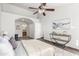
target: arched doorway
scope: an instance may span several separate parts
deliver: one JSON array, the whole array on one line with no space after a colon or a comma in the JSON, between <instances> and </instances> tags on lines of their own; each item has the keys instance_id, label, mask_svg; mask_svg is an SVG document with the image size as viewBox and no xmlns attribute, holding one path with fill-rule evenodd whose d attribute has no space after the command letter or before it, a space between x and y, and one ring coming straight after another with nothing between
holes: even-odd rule
<instances>
[{"instance_id":1,"label":"arched doorway","mask_svg":"<svg viewBox=\"0 0 79 59\"><path fill-rule=\"evenodd\" d=\"M15 31L17 35L18 33L18 37L27 38L34 38L35 36L34 37L35 31L35 25L33 21L29 19L25 18L20 18L16 20L15 23L15 28L16 26Z\"/></svg>"}]
</instances>

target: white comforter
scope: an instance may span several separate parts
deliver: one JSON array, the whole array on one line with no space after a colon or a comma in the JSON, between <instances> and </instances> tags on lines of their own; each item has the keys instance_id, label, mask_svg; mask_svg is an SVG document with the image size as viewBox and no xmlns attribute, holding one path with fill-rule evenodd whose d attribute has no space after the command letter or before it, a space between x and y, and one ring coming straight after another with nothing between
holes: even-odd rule
<instances>
[{"instance_id":1,"label":"white comforter","mask_svg":"<svg viewBox=\"0 0 79 59\"><path fill-rule=\"evenodd\" d=\"M2 37L0 37L0 56L14 56L15 54L12 46L8 40Z\"/></svg>"},{"instance_id":2,"label":"white comforter","mask_svg":"<svg viewBox=\"0 0 79 59\"><path fill-rule=\"evenodd\" d=\"M44 42L37 40L22 40L22 43L27 54L27 55L32 56L53 56L55 51L53 46Z\"/></svg>"}]
</instances>

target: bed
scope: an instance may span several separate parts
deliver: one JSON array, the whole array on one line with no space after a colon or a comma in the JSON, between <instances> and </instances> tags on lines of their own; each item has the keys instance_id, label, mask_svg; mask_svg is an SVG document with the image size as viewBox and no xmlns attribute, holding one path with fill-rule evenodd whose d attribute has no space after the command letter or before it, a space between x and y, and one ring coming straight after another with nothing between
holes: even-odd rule
<instances>
[{"instance_id":1,"label":"bed","mask_svg":"<svg viewBox=\"0 0 79 59\"><path fill-rule=\"evenodd\" d=\"M33 40L21 40L21 43L25 51L27 56L54 56L55 54L54 46L47 43L43 42L39 40L35 40L31 39Z\"/></svg>"},{"instance_id":2,"label":"bed","mask_svg":"<svg viewBox=\"0 0 79 59\"><path fill-rule=\"evenodd\" d=\"M54 46L39 40L33 39L26 40L14 41L16 42L16 46L18 46L14 49L13 50L14 47L9 41L1 37L0 40L0 56L54 56L55 54ZM9 49L8 50L8 48L9 48ZM6 49L6 50L5 51L5 49Z\"/></svg>"}]
</instances>

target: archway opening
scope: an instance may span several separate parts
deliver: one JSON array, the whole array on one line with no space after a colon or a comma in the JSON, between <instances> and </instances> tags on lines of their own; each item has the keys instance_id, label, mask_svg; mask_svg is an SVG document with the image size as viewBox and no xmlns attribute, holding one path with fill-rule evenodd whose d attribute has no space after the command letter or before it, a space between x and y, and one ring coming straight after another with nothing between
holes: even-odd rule
<instances>
[{"instance_id":1,"label":"archway opening","mask_svg":"<svg viewBox=\"0 0 79 59\"><path fill-rule=\"evenodd\" d=\"M18 37L25 38L34 38L34 33L35 35L34 31L35 33L35 25L33 21L29 19L25 18L20 18L16 20L15 23L15 28L16 26L15 31L17 35L18 33Z\"/></svg>"}]
</instances>

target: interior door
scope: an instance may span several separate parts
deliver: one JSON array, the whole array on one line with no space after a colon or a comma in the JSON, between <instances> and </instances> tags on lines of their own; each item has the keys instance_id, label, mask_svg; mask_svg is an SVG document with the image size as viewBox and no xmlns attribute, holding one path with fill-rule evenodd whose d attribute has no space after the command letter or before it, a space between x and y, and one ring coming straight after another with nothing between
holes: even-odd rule
<instances>
[{"instance_id":1,"label":"interior door","mask_svg":"<svg viewBox=\"0 0 79 59\"><path fill-rule=\"evenodd\" d=\"M27 37L27 32L25 31L23 31L22 34L23 37Z\"/></svg>"}]
</instances>

